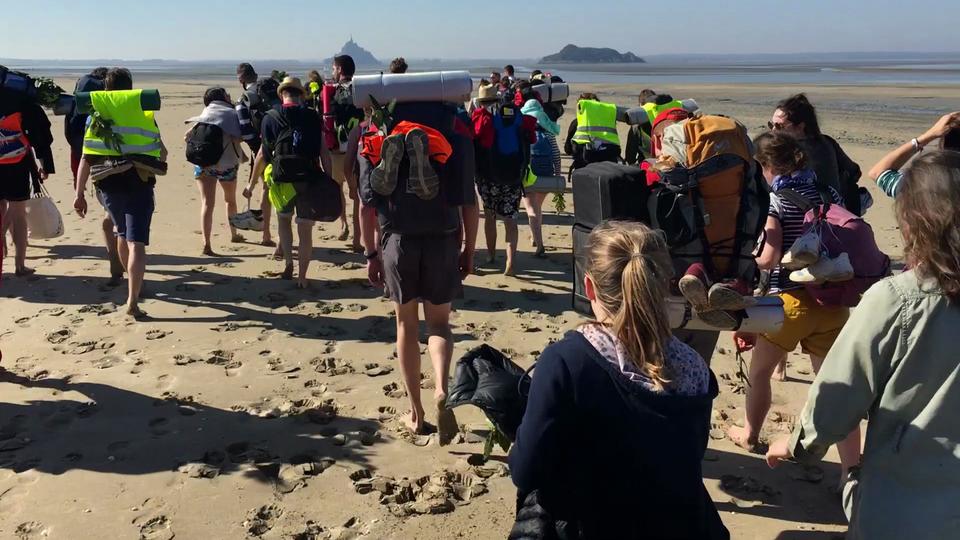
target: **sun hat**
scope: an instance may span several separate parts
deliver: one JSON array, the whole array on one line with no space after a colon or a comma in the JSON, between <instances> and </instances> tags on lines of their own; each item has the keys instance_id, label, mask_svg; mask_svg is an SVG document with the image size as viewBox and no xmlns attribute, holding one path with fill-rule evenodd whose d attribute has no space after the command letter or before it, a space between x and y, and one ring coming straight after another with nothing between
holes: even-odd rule
<instances>
[{"instance_id":1,"label":"sun hat","mask_svg":"<svg viewBox=\"0 0 960 540\"><path fill-rule=\"evenodd\" d=\"M477 100L479 103L499 101L499 97L497 94L497 89L495 85L491 84L486 84L488 85L483 85L478 88L478 96Z\"/></svg>"},{"instance_id":2,"label":"sun hat","mask_svg":"<svg viewBox=\"0 0 960 540\"><path fill-rule=\"evenodd\" d=\"M283 80L279 86L277 91L278 97L281 96L282 92L287 89L294 89L298 91L303 95L306 95L306 92L299 78L290 76L286 76Z\"/></svg>"}]
</instances>

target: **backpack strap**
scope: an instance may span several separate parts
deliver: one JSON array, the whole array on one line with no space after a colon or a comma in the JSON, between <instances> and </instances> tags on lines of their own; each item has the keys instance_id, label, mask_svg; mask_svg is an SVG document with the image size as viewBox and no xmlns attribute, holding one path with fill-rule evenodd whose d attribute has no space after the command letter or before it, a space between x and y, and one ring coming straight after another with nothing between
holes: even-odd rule
<instances>
[{"instance_id":1,"label":"backpack strap","mask_svg":"<svg viewBox=\"0 0 960 540\"><path fill-rule=\"evenodd\" d=\"M813 209L816 205L794 190L790 188L785 188L775 192L775 194L789 201L796 206L801 209L801 211L805 213ZM824 196L821 192L821 198Z\"/></svg>"}]
</instances>

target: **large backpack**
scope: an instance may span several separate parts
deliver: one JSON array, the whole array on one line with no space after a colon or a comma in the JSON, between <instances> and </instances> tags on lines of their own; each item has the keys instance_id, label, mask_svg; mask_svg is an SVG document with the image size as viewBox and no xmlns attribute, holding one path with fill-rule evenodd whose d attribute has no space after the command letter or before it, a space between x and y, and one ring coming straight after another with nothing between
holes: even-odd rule
<instances>
[{"instance_id":1,"label":"large backpack","mask_svg":"<svg viewBox=\"0 0 960 540\"><path fill-rule=\"evenodd\" d=\"M335 87L332 103L332 112L335 140L341 151L345 149L350 132L362 122L365 116L362 109L355 106L353 102L353 96L351 84L340 84Z\"/></svg>"},{"instance_id":2,"label":"large backpack","mask_svg":"<svg viewBox=\"0 0 960 540\"><path fill-rule=\"evenodd\" d=\"M830 259L847 252L854 271L854 278L843 282L828 282L821 284L805 284L806 291L819 305L853 307L857 305L863 293L878 281L890 275L891 271L890 259L877 246L872 227L861 218L840 205L830 203L831 198L821 193L821 204L815 204L793 189L781 189L775 193L805 212L803 232L813 229L817 230L822 249Z\"/></svg>"},{"instance_id":3,"label":"large backpack","mask_svg":"<svg viewBox=\"0 0 960 540\"><path fill-rule=\"evenodd\" d=\"M294 107L281 110L270 110L267 114L279 123L280 128L277 138L268 149L271 153L274 177L275 181L293 183L315 181L320 175L318 160L321 152L322 136L319 119L316 112L305 107Z\"/></svg>"},{"instance_id":4,"label":"large backpack","mask_svg":"<svg viewBox=\"0 0 960 540\"><path fill-rule=\"evenodd\" d=\"M713 281L740 279L755 285L759 277L753 252L765 224L769 202L769 191L753 156L752 144L743 125L729 118L718 116L701 116L668 126L664 132L663 145L657 166L661 171L661 181L653 187L648 203L651 225L665 232L671 251L676 276L682 276L692 263L702 263Z\"/></svg>"},{"instance_id":5,"label":"large backpack","mask_svg":"<svg viewBox=\"0 0 960 540\"><path fill-rule=\"evenodd\" d=\"M269 111L277 107L280 103L280 99L277 93L279 86L279 82L272 78L266 77L260 79L252 86L246 89L244 95L247 106L250 110L251 114L251 122L258 136L261 132L262 120Z\"/></svg>"},{"instance_id":6,"label":"large backpack","mask_svg":"<svg viewBox=\"0 0 960 540\"><path fill-rule=\"evenodd\" d=\"M527 167L529 163L530 145L524 140L523 125L524 116L519 107L512 104L506 105L498 105L493 114L494 139L493 144L490 148L484 148L477 144L477 174L486 181L494 184L509 185L520 185L526 176Z\"/></svg>"},{"instance_id":7,"label":"large backpack","mask_svg":"<svg viewBox=\"0 0 960 540\"><path fill-rule=\"evenodd\" d=\"M35 98L37 94L37 89L33 80L30 76L22 72L10 70L4 66L0 65L0 89L23 94L29 98Z\"/></svg>"},{"instance_id":8,"label":"large backpack","mask_svg":"<svg viewBox=\"0 0 960 540\"><path fill-rule=\"evenodd\" d=\"M209 167L218 163L224 153L224 134L222 128L216 125L198 122L190 131L187 137L185 148L185 154L188 162L201 167Z\"/></svg>"},{"instance_id":9,"label":"large backpack","mask_svg":"<svg viewBox=\"0 0 960 540\"><path fill-rule=\"evenodd\" d=\"M439 177L439 194L431 200L422 200L408 189L409 171L409 158L404 154L399 166L397 186L391 195L383 196L373 191L370 182L371 175L375 167L364 154L358 155L359 175L359 195L365 205L376 207L381 230L390 233L417 235L432 235L457 231L460 225L459 207L467 194L463 192L468 180L472 180L475 171L473 140L453 129L457 111L453 104L438 102L410 102L397 104L392 115L396 122L411 121L437 130L451 143L452 153L444 165L431 159L431 164ZM372 126L362 135L361 150L367 141L379 136L377 126Z\"/></svg>"}]
</instances>

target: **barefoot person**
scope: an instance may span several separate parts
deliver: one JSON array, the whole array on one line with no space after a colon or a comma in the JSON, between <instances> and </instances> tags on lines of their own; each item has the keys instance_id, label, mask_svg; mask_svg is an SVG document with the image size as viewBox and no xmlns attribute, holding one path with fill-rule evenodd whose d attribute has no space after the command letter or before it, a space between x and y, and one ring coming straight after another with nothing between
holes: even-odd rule
<instances>
[{"instance_id":1,"label":"barefoot person","mask_svg":"<svg viewBox=\"0 0 960 540\"><path fill-rule=\"evenodd\" d=\"M560 176L562 172L560 152L556 137L560 132L560 125L549 117L538 99L528 99L522 107L523 114L531 116L537 119L536 141L531 147L530 169L535 176ZM543 192L524 193L523 200L526 210L536 257L544 257L546 252L542 233L542 206L548 194Z\"/></svg>"},{"instance_id":2,"label":"barefoot person","mask_svg":"<svg viewBox=\"0 0 960 540\"><path fill-rule=\"evenodd\" d=\"M271 104L265 103L258 90L259 86L257 73L250 63L240 63L237 68L237 77L243 91L235 106L238 116L243 140L248 146L253 156L258 155L261 145L261 127L262 121L267 112L271 108ZM260 205L261 214L263 223L261 245L274 248L277 244L272 240L270 227L271 217L271 205L265 188ZM261 183L262 178L252 176L254 168L251 164L251 176L248 180L248 185L255 185ZM253 196L252 189L248 188L243 191L243 195L247 200ZM274 255L279 255L279 249Z\"/></svg>"},{"instance_id":3,"label":"barefoot person","mask_svg":"<svg viewBox=\"0 0 960 540\"><path fill-rule=\"evenodd\" d=\"M591 233L584 284L595 318L546 348L537 362L525 412L508 459L521 506L518 529L531 493L536 493L543 510L557 521L566 521L576 538L632 539L643 538L725 539L730 538L702 481L702 461L707 443L712 402L718 393L717 382L703 358L671 334L665 300L669 293L672 264L664 236L640 223L604 222Z\"/></svg>"},{"instance_id":4,"label":"barefoot person","mask_svg":"<svg viewBox=\"0 0 960 540\"><path fill-rule=\"evenodd\" d=\"M960 321L960 227L960 152L934 150L917 158L903 169L904 179L896 203L896 213L904 243L905 257L912 269L878 283L869 289L832 347L812 387L791 438L773 442L766 457L771 467L790 457L805 463L818 462L833 443L838 443L866 417L868 425L861 467L851 470L844 491L843 503L850 525L846 538L854 540L935 539L956 538L960 495L960 424L956 416L960 403L960 381L955 343Z\"/></svg>"},{"instance_id":5,"label":"barefoot person","mask_svg":"<svg viewBox=\"0 0 960 540\"><path fill-rule=\"evenodd\" d=\"M205 108L199 116L188 119L187 122L193 122L218 128L222 143L220 158L215 164L204 167L196 165L194 175L201 193L201 227L203 239L202 254L210 256L216 255L211 244L211 236L213 224L213 214L216 202L217 185L219 184L224 194L229 231L234 244L245 240L229 222L229 218L237 214L236 191L239 165L248 159L241 146L242 136L237 111L231 104L231 99L225 88L215 87L207 89L203 98ZM185 135L185 141L189 142L192 136L198 136L194 126Z\"/></svg>"},{"instance_id":6,"label":"barefoot person","mask_svg":"<svg viewBox=\"0 0 960 540\"><path fill-rule=\"evenodd\" d=\"M352 247L357 253L362 251L360 235L359 199L357 193L356 177L352 169L347 170L348 164L345 156L346 146L352 133L357 130L364 117L363 111L353 105L350 87L356 68L353 58L348 55L338 55L333 58L332 72L333 80L337 87L333 104L334 130L336 141L331 152L333 178L342 185L346 185L352 205L354 235L353 233ZM346 198L342 197L344 210L341 219L342 228L339 240L344 241L350 239L350 228L348 224Z\"/></svg>"},{"instance_id":7,"label":"barefoot person","mask_svg":"<svg viewBox=\"0 0 960 540\"><path fill-rule=\"evenodd\" d=\"M272 165L267 186L275 194L289 192L277 208L278 230L285 264L281 279L293 280L293 234L292 227L295 211L297 215L298 240L298 269L297 286L304 289L309 285L307 273L312 255L314 219L302 216L297 206L297 195L294 183L315 181L332 168L329 153L323 142L322 122L318 113L305 105L306 91L297 77L286 77L277 89L282 103L280 111L272 110L263 118L261 136L263 144L257 156L251 181L263 175L268 164Z\"/></svg>"},{"instance_id":8,"label":"barefoot person","mask_svg":"<svg viewBox=\"0 0 960 540\"><path fill-rule=\"evenodd\" d=\"M77 112L74 106L69 114L65 116L65 136L71 150L71 168L73 176L74 188L77 180L79 166L83 151L83 141L88 115ZM113 223L108 214L104 211L101 224L110 267L110 278L106 285L111 286L117 286L122 283L123 275L123 266L118 255L116 237L113 231ZM104 90L104 81L107 71L107 67L97 67L87 75L80 77L76 83L74 93Z\"/></svg>"},{"instance_id":9,"label":"barefoot person","mask_svg":"<svg viewBox=\"0 0 960 540\"><path fill-rule=\"evenodd\" d=\"M461 264L471 264L473 243L468 235L476 232L475 226L461 216L461 208L473 187L473 145L470 139L454 130L456 109L450 103L398 103L392 118L409 129L405 132L391 132L392 126L377 126L365 132L360 144L360 165L361 225L369 278L375 286L385 286L395 309L397 328L397 348L400 367L410 404L410 413L403 418L404 427L411 435L424 435L430 430L420 395L421 385L419 325L421 303L426 325L428 349L434 372L437 422L441 444L447 444L458 431L456 419L446 405L449 373L453 350L453 338L449 320L452 302L461 289ZM467 234L467 248L462 252L461 223ZM378 221L382 233L379 245L375 242Z\"/></svg>"},{"instance_id":10,"label":"barefoot person","mask_svg":"<svg viewBox=\"0 0 960 540\"><path fill-rule=\"evenodd\" d=\"M900 170L912 157L921 152L932 143L937 142L939 149L960 151L960 112L954 112L943 116L923 134L902 145L889 153L874 165L868 173L869 177L874 180L884 193L891 197L896 197L902 187L903 174Z\"/></svg>"},{"instance_id":11,"label":"barefoot person","mask_svg":"<svg viewBox=\"0 0 960 540\"><path fill-rule=\"evenodd\" d=\"M5 245L7 229L13 234L15 276L28 276L36 271L26 265L26 252L28 240L26 213L26 203L31 197L33 182L43 182L55 170L51 148L53 140L49 120L40 106L25 94L11 89L0 88L0 222L4 223L0 229L0 239ZM35 159L40 162L38 167Z\"/></svg>"},{"instance_id":12,"label":"barefoot person","mask_svg":"<svg viewBox=\"0 0 960 540\"><path fill-rule=\"evenodd\" d=\"M748 347L755 343L749 368L749 383L746 389L746 412L743 427L735 426L728 429L728 436L738 445L752 451L759 447L761 428L771 405L771 377L776 367L799 345L809 356L815 373L820 370L824 359L847 320L850 311L844 307L827 307L818 305L804 289L802 285L791 280L792 273L781 265L782 256L802 235L804 211L787 198L776 194L780 189L790 189L811 201L820 201L820 189L828 190L835 204L843 204L840 195L830 187L817 187L815 174L808 167L806 155L795 137L778 131L761 134L755 141L756 157L772 190L769 210L765 230L765 242L757 259L758 268L771 271L769 293L779 296L783 300L785 317L782 327L776 332L759 336L736 334L742 345ZM859 462L860 442L859 429L853 429L838 447L844 479L848 469Z\"/></svg>"},{"instance_id":13,"label":"barefoot person","mask_svg":"<svg viewBox=\"0 0 960 540\"><path fill-rule=\"evenodd\" d=\"M153 112L140 110L140 92L134 90L131 73L125 68L111 68L105 78L105 92L95 92L90 95L93 109L112 124L98 128L92 122L85 132L83 157L79 166L74 207L82 219L87 214L88 206L85 196L87 182L92 176L98 198L109 214L114 225L120 259L128 276L128 295L126 313L136 318L146 316L138 305L145 272L146 258L146 247L149 243L151 222L155 207L154 190L156 171L165 171L166 150L163 145Z\"/></svg>"}]
</instances>

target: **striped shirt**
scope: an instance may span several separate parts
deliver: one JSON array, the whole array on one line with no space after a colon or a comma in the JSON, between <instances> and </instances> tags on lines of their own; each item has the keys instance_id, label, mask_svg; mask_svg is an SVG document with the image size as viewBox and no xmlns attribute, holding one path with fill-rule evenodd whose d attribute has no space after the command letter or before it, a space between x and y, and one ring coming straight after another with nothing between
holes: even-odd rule
<instances>
[{"instance_id":1,"label":"striped shirt","mask_svg":"<svg viewBox=\"0 0 960 540\"><path fill-rule=\"evenodd\" d=\"M784 254L803 233L805 212L784 197L779 196L775 193L771 193L768 215L777 219L780 223L782 231L782 251ZM770 294L801 288L802 285L792 282L789 278L790 270L782 269L779 265L771 271ZM817 187L814 182L810 180L799 185L794 185L790 188L812 202L820 202L821 198ZM838 192L831 187L826 187L830 192L833 203L842 205L843 201Z\"/></svg>"},{"instance_id":2,"label":"striped shirt","mask_svg":"<svg viewBox=\"0 0 960 540\"><path fill-rule=\"evenodd\" d=\"M239 118L242 140L248 143L252 148L259 145L259 133L254 125L252 113L249 107L249 98L247 94L250 88L254 87L256 82L246 86L243 94L238 101L235 107Z\"/></svg>"},{"instance_id":3,"label":"striped shirt","mask_svg":"<svg viewBox=\"0 0 960 540\"><path fill-rule=\"evenodd\" d=\"M881 173L877 179L877 186L887 195L894 198L898 195L902 187L903 173L896 170L886 170Z\"/></svg>"}]
</instances>

